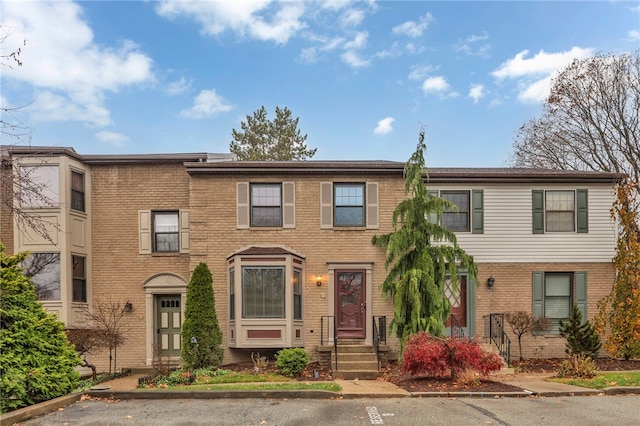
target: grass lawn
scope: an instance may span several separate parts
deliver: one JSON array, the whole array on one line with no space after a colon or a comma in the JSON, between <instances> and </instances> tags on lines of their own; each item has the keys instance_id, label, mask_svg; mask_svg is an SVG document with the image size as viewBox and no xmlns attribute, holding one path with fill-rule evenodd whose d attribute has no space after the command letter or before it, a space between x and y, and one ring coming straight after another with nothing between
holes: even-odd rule
<instances>
[{"instance_id":1,"label":"grass lawn","mask_svg":"<svg viewBox=\"0 0 640 426\"><path fill-rule=\"evenodd\" d=\"M640 372L610 372L606 373L598 373L597 376L591 379L556 378L548 379L551 381L573 385L595 389L602 389L607 387L620 386L640 386Z\"/></svg>"},{"instance_id":2,"label":"grass lawn","mask_svg":"<svg viewBox=\"0 0 640 426\"><path fill-rule=\"evenodd\" d=\"M280 374L272 373L261 373L243 372L220 369L201 369L194 371L196 380L187 385L183 380L186 372L177 369L168 376L156 378L154 386L140 386L146 389L191 391L212 390L226 391L231 390L315 390L340 391L341 387L334 382L324 381L326 382L298 381Z\"/></svg>"}]
</instances>

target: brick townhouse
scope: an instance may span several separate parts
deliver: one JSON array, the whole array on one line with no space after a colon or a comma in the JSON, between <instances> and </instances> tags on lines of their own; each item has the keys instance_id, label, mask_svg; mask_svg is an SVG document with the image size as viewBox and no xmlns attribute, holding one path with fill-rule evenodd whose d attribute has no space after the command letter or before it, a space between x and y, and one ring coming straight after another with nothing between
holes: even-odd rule
<instances>
[{"instance_id":1,"label":"brick townhouse","mask_svg":"<svg viewBox=\"0 0 640 426\"><path fill-rule=\"evenodd\" d=\"M71 327L79 325L78 308L104 299L127 303L132 327L118 351L118 366L151 366L157 356L178 361L180 350L180 331L191 271L201 262L206 262L213 275L217 316L222 330L225 362L249 360L250 351L266 352L288 347L304 347L318 360L338 343L371 348L381 336L388 356L397 355L397 341L385 331L393 316L392 304L381 295L380 286L386 275L383 250L370 244L372 236L390 232L392 211L404 196L403 163L378 161L237 162L228 154L80 155L69 147L3 147L4 172L26 173L44 186L51 205L25 202L23 207L51 223L52 242L15 223L6 207L0 209L1 239L9 252L30 251L32 260L48 256L52 264L33 279L44 306ZM504 312L522 310L552 318L553 330L524 340L524 356L563 357L565 340L558 336L557 321L567 317L575 302L589 319L595 314L597 301L610 292L614 277L612 262L617 231L609 213L614 197L613 188L620 174L501 168L430 168L426 184L431 192L454 202L460 211L444 213L442 223L456 233L460 246L474 257L479 269L476 282L462 274L458 291L446 290L458 325L467 336L490 337ZM94 361L103 368L108 366L106 357L95 356ZM514 338L507 325L504 331Z\"/></svg>"}]
</instances>

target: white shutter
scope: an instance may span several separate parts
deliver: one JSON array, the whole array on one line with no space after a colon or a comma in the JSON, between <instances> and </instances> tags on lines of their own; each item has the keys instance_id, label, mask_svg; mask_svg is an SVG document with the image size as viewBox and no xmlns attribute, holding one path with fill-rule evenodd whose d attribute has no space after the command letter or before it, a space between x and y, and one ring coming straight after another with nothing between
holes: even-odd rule
<instances>
[{"instance_id":1,"label":"white shutter","mask_svg":"<svg viewBox=\"0 0 640 426\"><path fill-rule=\"evenodd\" d=\"M180 239L179 243L180 247L179 246L180 253L189 253L190 245L190 214L189 210L179 210L179 235Z\"/></svg>"},{"instance_id":2,"label":"white shutter","mask_svg":"<svg viewBox=\"0 0 640 426\"><path fill-rule=\"evenodd\" d=\"M250 210L249 201L250 197L249 192L249 182L237 182L237 229L248 229L250 226L250 219L249 221Z\"/></svg>"},{"instance_id":3,"label":"white shutter","mask_svg":"<svg viewBox=\"0 0 640 426\"><path fill-rule=\"evenodd\" d=\"M283 194L283 228L295 228L295 182L282 182Z\"/></svg>"},{"instance_id":4,"label":"white shutter","mask_svg":"<svg viewBox=\"0 0 640 426\"><path fill-rule=\"evenodd\" d=\"M378 182L366 182L366 229L379 229L379 205Z\"/></svg>"},{"instance_id":5,"label":"white shutter","mask_svg":"<svg viewBox=\"0 0 640 426\"><path fill-rule=\"evenodd\" d=\"M152 250L151 243L151 236L152 232L151 227L151 210L138 210L139 222L139 254L151 254Z\"/></svg>"},{"instance_id":6,"label":"white shutter","mask_svg":"<svg viewBox=\"0 0 640 426\"><path fill-rule=\"evenodd\" d=\"M333 184L330 182L320 182L320 229L331 229L333 226Z\"/></svg>"}]
</instances>

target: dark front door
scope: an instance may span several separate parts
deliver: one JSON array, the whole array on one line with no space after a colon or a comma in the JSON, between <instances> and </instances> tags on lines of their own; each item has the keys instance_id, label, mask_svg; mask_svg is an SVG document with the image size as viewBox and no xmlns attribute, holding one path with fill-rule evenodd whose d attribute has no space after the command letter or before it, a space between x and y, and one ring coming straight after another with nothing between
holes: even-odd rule
<instances>
[{"instance_id":1,"label":"dark front door","mask_svg":"<svg viewBox=\"0 0 640 426\"><path fill-rule=\"evenodd\" d=\"M156 343L158 347L158 355L162 357L179 357L181 346L181 318L180 295L157 296L157 305L156 332L157 330Z\"/></svg>"},{"instance_id":2,"label":"dark front door","mask_svg":"<svg viewBox=\"0 0 640 426\"><path fill-rule=\"evenodd\" d=\"M467 328L467 287L466 276L460 276L456 287L448 278L445 283L445 295L449 300L451 307L451 315L455 316L460 327ZM450 317L446 323L446 327L452 327L452 321Z\"/></svg>"},{"instance_id":3,"label":"dark front door","mask_svg":"<svg viewBox=\"0 0 640 426\"><path fill-rule=\"evenodd\" d=\"M339 270L335 272L335 283L337 331L338 338L365 338L366 333L365 326L366 305L365 302L365 270Z\"/></svg>"}]
</instances>

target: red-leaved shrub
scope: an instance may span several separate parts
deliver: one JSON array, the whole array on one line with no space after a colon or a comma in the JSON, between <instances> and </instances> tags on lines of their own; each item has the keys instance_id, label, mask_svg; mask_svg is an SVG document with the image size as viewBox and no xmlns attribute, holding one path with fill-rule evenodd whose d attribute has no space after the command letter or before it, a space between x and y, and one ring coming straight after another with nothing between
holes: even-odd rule
<instances>
[{"instance_id":1,"label":"red-leaved shrub","mask_svg":"<svg viewBox=\"0 0 640 426\"><path fill-rule=\"evenodd\" d=\"M405 347L403 358L403 370L413 375L424 374L434 376L443 376L449 373L454 380L458 373L468 369L472 369L478 372L483 376L487 376L492 371L499 371L503 364L502 360L498 355L482 351L480 344L476 339L464 338L437 338L429 335L424 332L420 332L410 337Z\"/></svg>"}]
</instances>

